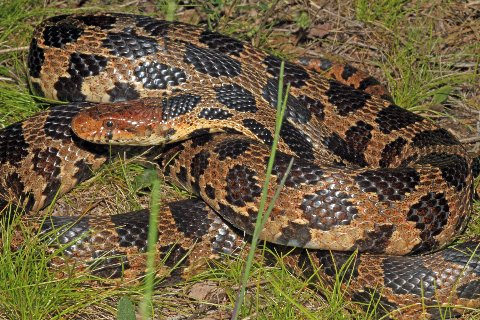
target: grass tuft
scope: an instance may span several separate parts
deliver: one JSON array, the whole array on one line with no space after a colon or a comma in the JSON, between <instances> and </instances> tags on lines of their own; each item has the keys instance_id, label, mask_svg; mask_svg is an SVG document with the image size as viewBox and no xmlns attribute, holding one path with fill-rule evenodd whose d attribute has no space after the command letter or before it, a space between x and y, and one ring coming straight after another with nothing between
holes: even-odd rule
<instances>
[{"instance_id":1,"label":"grass tuft","mask_svg":"<svg viewBox=\"0 0 480 320\"><path fill-rule=\"evenodd\" d=\"M65 244L54 250L48 250L46 239L54 239L60 236L59 230L54 230L46 234L34 234L31 229L26 226L24 221L17 218L10 224L1 226L1 248L0 271L0 292L4 293L0 295L0 318L13 319L63 319L67 316L81 313L91 306L101 307L107 314L113 310L104 302L109 298L118 294L118 290L105 288L101 293L96 288L85 284L93 283L98 279L90 273L76 270L74 265L62 267L60 273L51 268L51 264L59 263L59 253L66 249L71 243ZM10 211L3 214L18 216L16 212ZM17 249L21 240L21 250Z\"/></svg>"}]
</instances>

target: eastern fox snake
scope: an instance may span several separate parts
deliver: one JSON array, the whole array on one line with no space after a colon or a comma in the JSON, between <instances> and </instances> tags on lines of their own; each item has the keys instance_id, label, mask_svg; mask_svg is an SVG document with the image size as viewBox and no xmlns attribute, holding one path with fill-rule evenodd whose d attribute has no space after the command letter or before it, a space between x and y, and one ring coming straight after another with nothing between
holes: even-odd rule
<instances>
[{"instance_id":1,"label":"eastern fox snake","mask_svg":"<svg viewBox=\"0 0 480 320\"><path fill-rule=\"evenodd\" d=\"M190 25L125 14L54 16L37 28L30 46L28 64L32 87L48 97L73 102L65 106L57 106L0 131L0 196L3 205L13 201L28 211L36 212L83 180L108 159L112 150L95 142L146 145L169 142L159 162L171 181L199 195L209 206L199 200L186 200L165 205L162 210L158 253L170 267L182 261L178 273L195 272L197 262L222 254L234 254L243 241L234 228L252 232L274 128L280 60L238 40ZM291 85L269 192L270 197L293 155L293 166L263 234L264 239L277 243L272 247L281 252L290 250L284 245L324 250L297 249L285 258L292 268L308 275L318 268L321 274L332 277L355 249L360 250L347 270L344 285L351 299L368 303L372 298L379 301L383 311L397 310L394 316L417 318L422 314L435 318L441 313L439 306L458 305L449 315L462 314L462 307L478 307L480 303L480 260L474 252L479 242L474 240L430 254L411 256L400 255L432 251L449 243L454 235L462 230L472 209L473 183L473 163L462 146L449 132L377 95L386 94L372 77L360 77L354 68L322 65L335 80L296 64L286 62L284 80ZM136 276L143 272L143 257L135 254L145 249L148 215L146 210L109 217L54 217L41 226L45 230L76 222L60 240L67 243L80 234L84 237L65 254L91 264L95 257L110 252L117 257L95 264L93 272L107 277ZM186 259L181 259L194 243L194 248ZM325 250L348 251L331 253Z\"/></svg>"}]
</instances>

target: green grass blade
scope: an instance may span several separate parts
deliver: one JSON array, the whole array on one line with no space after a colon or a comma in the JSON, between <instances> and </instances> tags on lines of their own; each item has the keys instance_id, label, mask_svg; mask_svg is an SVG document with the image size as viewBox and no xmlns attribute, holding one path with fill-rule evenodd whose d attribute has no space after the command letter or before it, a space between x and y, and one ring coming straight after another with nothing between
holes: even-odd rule
<instances>
[{"instance_id":1,"label":"green grass blade","mask_svg":"<svg viewBox=\"0 0 480 320\"><path fill-rule=\"evenodd\" d=\"M155 254L156 244L158 237L158 228L157 230L158 223L160 195L160 182L156 177L152 182L150 213L149 228L147 238L147 267L145 279L145 290L143 300L141 304L141 312L140 312L142 319L149 319L153 314L153 309L152 300L154 288L155 276Z\"/></svg>"},{"instance_id":2,"label":"green grass blade","mask_svg":"<svg viewBox=\"0 0 480 320\"><path fill-rule=\"evenodd\" d=\"M288 84L286 89L284 98L283 91L284 61L282 61L280 69L277 103L277 112L275 132L269 160L267 167L264 184L262 189L262 193L256 222L254 232L252 236L251 247L249 251L241 283L241 287L234 308L231 319L234 320L238 319L245 295L247 283L249 278L254 256L260 233L267 220L275 202L283 185L291 167L293 161L290 162L289 167L282 180L283 184L279 184L275 193L276 197L272 198L270 205L268 207L269 211L264 212L266 204L269 183L275 159L276 152L278 144L280 132L285 112L289 88Z\"/></svg>"}]
</instances>

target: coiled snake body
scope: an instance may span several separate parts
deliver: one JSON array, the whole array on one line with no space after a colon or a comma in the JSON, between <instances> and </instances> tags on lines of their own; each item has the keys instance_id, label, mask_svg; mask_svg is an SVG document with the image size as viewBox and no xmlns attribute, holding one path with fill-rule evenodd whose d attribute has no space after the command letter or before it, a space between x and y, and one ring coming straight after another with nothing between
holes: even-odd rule
<instances>
[{"instance_id":1,"label":"coiled snake body","mask_svg":"<svg viewBox=\"0 0 480 320\"><path fill-rule=\"evenodd\" d=\"M125 14L54 16L37 28L31 44L28 63L33 87L48 97L77 102L56 107L0 131L0 195L4 202L15 202L34 212L50 203L56 195L67 192L108 159L110 149L94 143L116 143L134 145L169 143L160 162L170 180L198 194L209 206L198 200L187 200L166 205L162 217L158 247L160 256L173 252L166 260L167 266L182 261L182 266L193 271L198 261L224 253L233 254L243 240L232 227L252 233L274 131L280 60L237 40L190 25ZM372 298L380 302L379 312L396 310L394 317L438 317L441 307L457 305L450 315L463 313L462 307L478 307L480 300L480 261L475 253L478 241L474 240L431 254L411 256L395 256L431 251L447 244L463 228L472 208L473 179L472 162L461 145L450 133L374 94L379 87L371 77L353 84L356 89L346 85L355 72L345 67L337 80L329 79L298 64L286 63L284 79L291 86L269 193L271 198L293 155L295 161L261 238L277 244L276 251L288 250L283 245L316 249L309 251L298 249L286 257L289 266L309 275L317 268L327 277L333 276L354 250L360 251L347 269L344 285L351 299L368 303ZM45 230L77 221L63 241L84 235L68 254L91 261L101 253L114 252L117 257L94 267L94 271L104 276L137 275L142 272L143 258L132 254L145 249L148 217L145 211L109 217L54 218L42 226ZM187 259L180 259L195 244ZM348 251L330 254L328 250Z\"/></svg>"}]
</instances>

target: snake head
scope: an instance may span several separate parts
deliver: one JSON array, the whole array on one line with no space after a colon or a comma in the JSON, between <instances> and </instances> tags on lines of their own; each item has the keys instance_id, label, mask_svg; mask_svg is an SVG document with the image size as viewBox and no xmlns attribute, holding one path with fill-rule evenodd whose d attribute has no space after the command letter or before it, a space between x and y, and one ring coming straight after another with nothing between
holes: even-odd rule
<instances>
[{"instance_id":1,"label":"snake head","mask_svg":"<svg viewBox=\"0 0 480 320\"><path fill-rule=\"evenodd\" d=\"M71 126L72 130L79 138L93 143L102 144L127 145L145 146L169 143L171 135L176 131L166 123L163 123L161 115L162 109L157 100L149 99L143 99L134 101L98 104L80 112L72 119Z\"/></svg>"}]
</instances>

